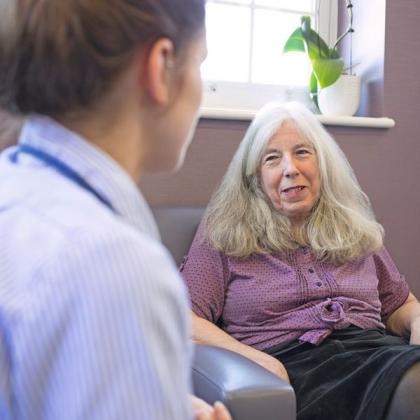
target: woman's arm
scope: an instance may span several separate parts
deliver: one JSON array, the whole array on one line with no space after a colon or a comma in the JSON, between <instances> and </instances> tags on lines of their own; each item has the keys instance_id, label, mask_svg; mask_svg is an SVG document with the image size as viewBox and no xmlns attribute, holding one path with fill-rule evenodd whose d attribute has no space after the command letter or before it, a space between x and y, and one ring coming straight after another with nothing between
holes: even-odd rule
<instances>
[{"instance_id":1,"label":"woman's arm","mask_svg":"<svg viewBox=\"0 0 420 420\"><path fill-rule=\"evenodd\" d=\"M286 370L282 363L275 358L250 346L241 343L212 323L198 316L192 312L192 323L193 339L195 343L206 344L221 347L240 354L245 357L246 357L270 371L288 383L290 383L288 375Z\"/></svg>"},{"instance_id":2,"label":"woman's arm","mask_svg":"<svg viewBox=\"0 0 420 420\"><path fill-rule=\"evenodd\" d=\"M420 304L416 297L410 292L404 304L401 306L391 314L386 323L387 329L393 333L410 339L410 344L420 344Z\"/></svg>"}]
</instances>

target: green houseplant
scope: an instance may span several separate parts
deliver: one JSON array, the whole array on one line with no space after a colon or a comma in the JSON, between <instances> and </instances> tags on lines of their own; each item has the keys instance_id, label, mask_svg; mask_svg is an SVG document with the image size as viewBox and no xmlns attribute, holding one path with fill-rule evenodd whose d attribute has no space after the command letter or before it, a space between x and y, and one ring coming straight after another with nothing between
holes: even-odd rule
<instances>
[{"instance_id":1,"label":"green houseplant","mask_svg":"<svg viewBox=\"0 0 420 420\"><path fill-rule=\"evenodd\" d=\"M283 53L294 52L305 52L309 57L312 67L309 83L310 94L314 102L318 107L318 94L319 90L330 86L336 82L344 71L344 61L337 49L339 42L348 34L354 32L352 25L353 21L352 6L351 0L346 0L346 4L349 16L349 25L347 29L337 40L331 48L327 44L322 38L311 26L311 18L308 16L301 16L301 24L288 38L283 48ZM352 64L350 64L350 73L352 69Z\"/></svg>"}]
</instances>

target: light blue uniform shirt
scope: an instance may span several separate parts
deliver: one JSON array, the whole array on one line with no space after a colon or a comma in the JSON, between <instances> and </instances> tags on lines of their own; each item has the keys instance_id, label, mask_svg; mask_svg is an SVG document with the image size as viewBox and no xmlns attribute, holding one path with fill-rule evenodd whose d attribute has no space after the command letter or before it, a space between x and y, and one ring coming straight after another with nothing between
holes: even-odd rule
<instances>
[{"instance_id":1,"label":"light blue uniform shirt","mask_svg":"<svg viewBox=\"0 0 420 420\"><path fill-rule=\"evenodd\" d=\"M149 209L135 184L123 169L105 153L49 118L31 117L24 126L19 142L47 153L67 164L96 191L110 202L115 212L102 203L98 198L41 160L22 152L13 163L14 148L6 150L0 157L0 419L5 420L79 420L136 419L153 420L190 419L191 415L188 394L190 387L190 351L186 293L171 257L160 243L157 228Z\"/></svg>"}]
</instances>

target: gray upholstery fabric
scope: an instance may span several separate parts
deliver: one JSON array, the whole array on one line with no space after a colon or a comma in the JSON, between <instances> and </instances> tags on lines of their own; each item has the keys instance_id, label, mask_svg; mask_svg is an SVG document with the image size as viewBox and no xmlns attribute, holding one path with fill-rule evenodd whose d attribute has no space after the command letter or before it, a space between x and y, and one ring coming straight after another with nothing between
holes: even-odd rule
<instances>
[{"instance_id":1,"label":"gray upholstery fabric","mask_svg":"<svg viewBox=\"0 0 420 420\"><path fill-rule=\"evenodd\" d=\"M182 263L183 258L187 254L197 228L204 212L204 208L176 207L172 208L166 207L154 207L152 210L158 225L161 235L162 241L169 250L178 266Z\"/></svg>"}]
</instances>

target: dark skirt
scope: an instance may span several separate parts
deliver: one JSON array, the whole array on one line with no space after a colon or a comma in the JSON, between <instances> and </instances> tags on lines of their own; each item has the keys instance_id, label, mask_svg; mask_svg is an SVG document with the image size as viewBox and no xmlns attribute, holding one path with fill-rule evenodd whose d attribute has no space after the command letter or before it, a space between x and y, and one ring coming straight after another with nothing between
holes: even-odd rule
<instances>
[{"instance_id":1,"label":"dark skirt","mask_svg":"<svg viewBox=\"0 0 420 420\"><path fill-rule=\"evenodd\" d=\"M297 400L297 420L324 420L328 419L347 420L383 420L394 391L404 373L414 364L420 360L420 346L411 346L402 338L390 335L380 329L363 330L353 327L343 330L337 330L319 346L306 343L295 342L271 348L265 351L283 363L288 372L291 383L295 391Z\"/></svg>"}]
</instances>

